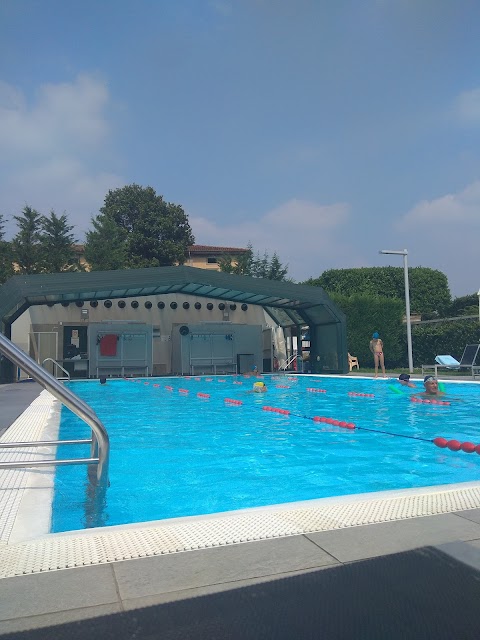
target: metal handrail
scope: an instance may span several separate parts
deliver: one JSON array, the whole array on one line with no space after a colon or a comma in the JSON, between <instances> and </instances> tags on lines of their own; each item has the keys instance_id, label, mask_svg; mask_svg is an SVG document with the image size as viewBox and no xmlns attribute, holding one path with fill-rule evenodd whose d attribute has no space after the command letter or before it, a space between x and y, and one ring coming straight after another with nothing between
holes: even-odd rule
<instances>
[{"instance_id":1,"label":"metal handrail","mask_svg":"<svg viewBox=\"0 0 480 640\"><path fill-rule=\"evenodd\" d=\"M68 380L70 380L70 375L68 371L58 363L55 359L48 357L49 358L45 358L42 362L42 367L44 367L44 364L49 361L52 362L65 373Z\"/></svg>"},{"instance_id":2,"label":"metal handrail","mask_svg":"<svg viewBox=\"0 0 480 640\"><path fill-rule=\"evenodd\" d=\"M92 431L90 458L66 460L7 462L0 463L0 468L13 468L85 463L91 465L96 465L96 470L93 466L89 466L88 474L90 482L104 491L108 484L109 438L106 429L92 408L56 379L53 375L48 372L0 332L0 352L25 371L37 382L50 392L54 397L68 407L72 412L89 425ZM45 446L45 443L38 444L32 441L29 446ZM57 440L48 444L58 444ZM22 447L28 444L20 442Z\"/></svg>"},{"instance_id":3,"label":"metal handrail","mask_svg":"<svg viewBox=\"0 0 480 640\"><path fill-rule=\"evenodd\" d=\"M288 359L284 361L284 363L280 366L279 367L280 370L285 370L296 360L297 356L296 352L295 354L291 355Z\"/></svg>"}]
</instances>

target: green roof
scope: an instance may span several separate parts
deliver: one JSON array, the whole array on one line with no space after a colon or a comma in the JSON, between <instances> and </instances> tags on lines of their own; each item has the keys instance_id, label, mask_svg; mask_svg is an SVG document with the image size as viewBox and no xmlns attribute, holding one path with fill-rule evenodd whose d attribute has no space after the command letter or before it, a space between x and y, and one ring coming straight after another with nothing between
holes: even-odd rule
<instances>
[{"instance_id":1,"label":"green roof","mask_svg":"<svg viewBox=\"0 0 480 640\"><path fill-rule=\"evenodd\" d=\"M345 316L321 288L236 275L185 266L141 269L28 275L13 276L0 289L0 317L3 331L30 306L66 302L113 299L174 293L179 293L262 306L277 324L284 327L303 324L322 325L336 323L345 324Z\"/></svg>"}]
</instances>

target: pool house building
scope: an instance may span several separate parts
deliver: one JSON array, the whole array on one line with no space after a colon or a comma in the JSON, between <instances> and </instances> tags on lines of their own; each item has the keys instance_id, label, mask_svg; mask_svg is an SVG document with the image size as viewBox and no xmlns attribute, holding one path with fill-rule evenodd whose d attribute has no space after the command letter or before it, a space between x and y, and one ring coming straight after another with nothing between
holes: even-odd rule
<instances>
[{"instance_id":1,"label":"pool house building","mask_svg":"<svg viewBox=\"0 0 480 640\"><path fill-rule=\"evenodd\" d=\"M258 371L269 372L302 363L302 341L296 338L309 331L309 370L314 373L344 373L348 371L345 316L321 288L241 276L185 266L130 270L13 276L0 289L0 310L1 332L36 361L58 377L84 378L138 376L223 374L242 374L257 367ZM11 382L22 377L7 358L2 357L0 363L0 382Z\"/></svg>"}]
</instances>

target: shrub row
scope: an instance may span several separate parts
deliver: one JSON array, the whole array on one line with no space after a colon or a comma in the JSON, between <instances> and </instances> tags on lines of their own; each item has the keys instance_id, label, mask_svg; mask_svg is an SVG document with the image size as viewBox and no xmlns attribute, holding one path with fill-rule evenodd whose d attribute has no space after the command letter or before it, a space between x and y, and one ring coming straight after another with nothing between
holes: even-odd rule
<instances>
[{"instance_id":1,"label":"shrub row","mask_svg":"<svg viewBox=\"0 0 480 640\"><path fill-rule=\"evenodd\" d=\"M364 295L345 296L338 294L329 294L332 299L347 316L347 343L349 352L358 357L361 366L373 367L373 358L368 346L374 331L378 331L384 343L385 349L385 359L387 368L408 368L407 331L403 321L404 309L404 301L396 299ZM480 343L480 325L478 320L459 320L447 322L412 326L412 342L414 366L419 367L423 364L433 364L437 355L448 354L460 360L466 345Z\"/></svg>"}]
</instances>

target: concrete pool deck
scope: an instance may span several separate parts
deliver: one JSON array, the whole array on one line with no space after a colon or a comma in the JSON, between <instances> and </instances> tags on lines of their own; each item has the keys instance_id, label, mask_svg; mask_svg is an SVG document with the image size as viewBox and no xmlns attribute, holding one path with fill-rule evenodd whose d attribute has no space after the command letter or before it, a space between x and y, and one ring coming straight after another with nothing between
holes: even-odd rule
<instances>
[{"instance_id":1,"label":"concrete pool deck","mask_svg":"<svg viewBox=\"0 0 480 640\"><path fill-rule=\"evenodd\" d=\"M0 567L8 577L0 579L0 635L26 630L46 631L53 625L61 625L44 637L75 637L92 618L96 625L87 629L90 636L104 624L112 629L121 621L116 637L148 637L146 620L156 621L158 637L208 637L206 623L222 617L223 633L215 637L281 637L280 633L233 633L234 610L245 609L243 614L255 616L251 603L282 598L286 605L291 593L303 594L305 608L313 588L342 602L345 592L336 592L346 575L367 593L369 584L406 603L414 585L387 584L381 587L378 581L405 566L419 566L426 557L432 561L424 571L443 568L436 580L446 577L453 566L460 573L468 566L473 582L463 575L460 587L451 579L466 606L478 581L475 572L480 570L480 483L465 483L453 490L442 488L403 492L384 497L320 501L312 511L299 502L287 509L248 510L242 514L178 520L169 526L156 523L89 531L84 534L58 534L28 539L28 530L11 542L9 538L0 543ZM0 386L4 423L21 408L19 387L25 387L24 408L29 405L35 392L29 384ZM399 619L390 620L387 635L371 632L334 635L322 637L413 637L394 634L394 629L405 629ZM279 609L268 618L266 608L262 623L272 630L286 614ZM231 527L223 543L212 537L212 526L221 529L226 522ZM427 630L433 628L433 615L425 601L423 618ZM479 637L478 628L469 635L467 630L456 637ZM145 538L143 551L136 548L136 537ZM321 637L321 627L310 635L304 631L303 637ZM253 533L249 527L257 521L261 532ZM415 637L455 637L431 633ZM327 524L318 531L315 517ZM15 403L16 409L7 413L8 404ZM9 492L2 486L0 501ZM203 534L202 548L194 548ZM195 629L185 627L196 619ZM66 624L78 620L79 627ZM236 528L239 522L248 529ZM326 581L331 586L324 592ZM326 625L320 619L315 624ZM229 598L236 604L232 609Z\"/></svg>"}]
</instances>

